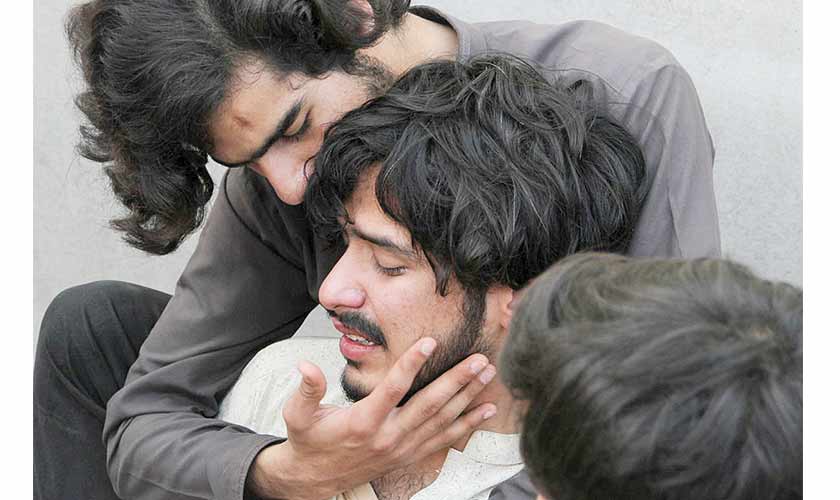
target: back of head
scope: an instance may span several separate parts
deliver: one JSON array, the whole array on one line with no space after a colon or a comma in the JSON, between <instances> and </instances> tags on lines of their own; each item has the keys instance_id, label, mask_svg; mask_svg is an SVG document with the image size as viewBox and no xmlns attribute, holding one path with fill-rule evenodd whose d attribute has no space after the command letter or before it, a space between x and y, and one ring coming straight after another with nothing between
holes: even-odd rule
<instances>
[{"instance_id":1,"label":"back of head","mask_svg":"<svg viewBox=\"0 0 840 500\"><path fill-rule=\"evenodd\" d=\"M210 146L207 131L208 119L235 84L231 78L238 66L256 62L281 75L293 72L315 77L333 70L356 71L359 67L356 50L372 45L386 30L399 24L408 7L408 0L169 0L94 0L75 7L68 17L67 32L87 85L76 101L89 123L82 127L81 154L94 161L104 163L115 194L129 214L112 222L130 244L150 253L163 254L173 251L201 222L214 184L205 167ZM369 2L374 18L357 6Z\"/></svg>"},{"instance_id":2,"label":"back of head","mask_svg":"<svg viewBox=\"0 0 840 500\"><path fill-rule=\"evenodd\" d=\"M596 104L583 85L548 81L534 67L511 56L499 54L477 57L463 63L444 61L424 64L408 72L384 95L351 112L330 129L315 164L305 203L314 227L335 241L347 214L344 208L363 172L381 165L376 181L376 197L386 214L408 229L415 245L425 253L435 270L439 292L443 293L452 274L467 288L481 290L498 283L516 289L563 256L582 250L626 251L644 199L646 184L644 159L636 141Z\"/></svg>"},{"instance_id":3,"label":"back of head","mask_svg":"<svg viewBox=\"0 0 840 500\"><path fill-rule=\"evenodd\" d=\"M725 260L705 259L696 260L632 259L608 254L580 254L556 264L529 287L516 312L499 367L504 381L517 397L531 401L523 422L522 454L536 484L547 496L567 500L742 500L777 500L802 498L802 291L791 285L761 280L743 266Z\"/></svg>"}]
</instances>

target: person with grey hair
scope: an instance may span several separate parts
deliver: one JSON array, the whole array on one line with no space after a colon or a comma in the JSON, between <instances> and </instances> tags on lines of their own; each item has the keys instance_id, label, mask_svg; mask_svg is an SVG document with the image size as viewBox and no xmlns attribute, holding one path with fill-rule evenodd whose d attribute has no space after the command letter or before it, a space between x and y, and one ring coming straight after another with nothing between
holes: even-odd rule
<instances>
[{"instance_id":1,"label":"person with grey hair","mask_svg":"<svg viewBox=\"0 0 840 500\"><path fill-rule=\"evenodd\" d=\"M522 420L521 452L534 484L544 497L556 500L708 500L793 500L802 498L802 290L788 284L760 279L744 266L722 259L670 260L589 253L566 258L534 281L521 298L499 363L502 379L516 397L530 402Z\"/></svg>"}]
</instances>

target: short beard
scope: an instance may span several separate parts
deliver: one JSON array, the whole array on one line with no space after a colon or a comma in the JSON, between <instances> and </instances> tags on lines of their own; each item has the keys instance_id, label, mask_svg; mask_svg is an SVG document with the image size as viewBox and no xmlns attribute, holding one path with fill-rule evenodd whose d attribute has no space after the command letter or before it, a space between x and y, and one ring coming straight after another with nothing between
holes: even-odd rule
<instances>
[{"instance_id":1,"label":"short beard","mask_svg":"<svg viewBox=\"0 0 840 500\"><path fill-rule=\"evenodd\" d=\"M472 354L477 353L483 354L493 360L494 351L483 335L483 326L485 317L486 301L486 292L482 290L472 291L467 290L465 294L462 310L463 320L449 334L437 339L439 344L433 354L426 362L420 370L408 391L397 406L402 406L415 394L424 388L450 369ZM347 378L345 368L341 381L342 387L347 398L351 401L358 401L369 395L372 390L349 382Z\"/></svg>"},{"instance_id":2,"label":"short beard","mask_svg":"<svg viewBox=\"0 0 840 500\"><path fill-rule=\"evenodd\" d=\"M382 95L394 84L397 79L396 75L392 72L379 60L369 56L357 54L352 61L344 66L344 71L350 75L358 77L362 79L369 98L373 98Z\"/></svg>"}]
</instances>

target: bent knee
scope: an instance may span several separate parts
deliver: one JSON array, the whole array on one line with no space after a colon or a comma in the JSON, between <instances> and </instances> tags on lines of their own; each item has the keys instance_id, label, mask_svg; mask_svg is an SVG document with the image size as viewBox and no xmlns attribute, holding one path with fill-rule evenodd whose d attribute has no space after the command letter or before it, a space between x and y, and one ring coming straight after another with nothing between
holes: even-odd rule
<instances>
[{"instance_id":1,"label":"bent knee","mask_svg":"<svg viewBox=\"0 0 840 500\"><path fill-rule=\"evenodd\" d=\"M135 284L110 280L93 282L69 288L59 293L49 305L42 320L38 342L39 355L48 353L76 359L86 359L93 350L99 350L103 344L108 344L113 337L126 338L126 326L143 331L135 343L137 348L148 333L168 300L168 295Z\"/></svg>"}]
</instances>

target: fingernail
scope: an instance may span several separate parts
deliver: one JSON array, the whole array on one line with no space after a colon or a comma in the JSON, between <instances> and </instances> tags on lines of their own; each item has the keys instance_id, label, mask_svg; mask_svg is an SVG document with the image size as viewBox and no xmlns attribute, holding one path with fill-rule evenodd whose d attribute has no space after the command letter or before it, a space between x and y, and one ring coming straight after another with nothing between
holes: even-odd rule
<instances>
[{"instance_id":1,"label":"fingernail","mask_svg":"<svg viewBox=\"0 0 840 500\"><path fill-rule=\"evenodd\" d=\"M434 350L436 346L435 340L430 339L426 339L428 340L423 341L421 345L421 352L427 356L431 355Z\"/></svg>"},{"instance_id":2,"label":"fingernail","mask_svg":"<svg viewBox=\"0 0 840 500\"><path fill-rule=\"evenodd\" d=\"M496 409L494 407L493 409L487 410L483 415L483 419L486 420L493 417L496 413Z\"/></svg>"},{"instance_id":3,"label":"fingernail","mask_svg":"<svg viewBox=\"0 0 840 500\"><path fill-rule=\"evenodd\" d=\"M477 374L481 372L481 370L483 370L487 363L485 361L481 360L476 360L471 363L470 368L470 369L473 374Z\"/></svg>"},{"instance_id":4,"label":"fingernail","mask_svg":"<svg viewBox=\"0 0 840 500\"><path fill-rule=\"evenodd\" d=\"M495 369L491 366L484 370L484 372L479 376L480 381L484 384L488 384L494 377L496 373Z\"/></svg>"}]
</instances>

